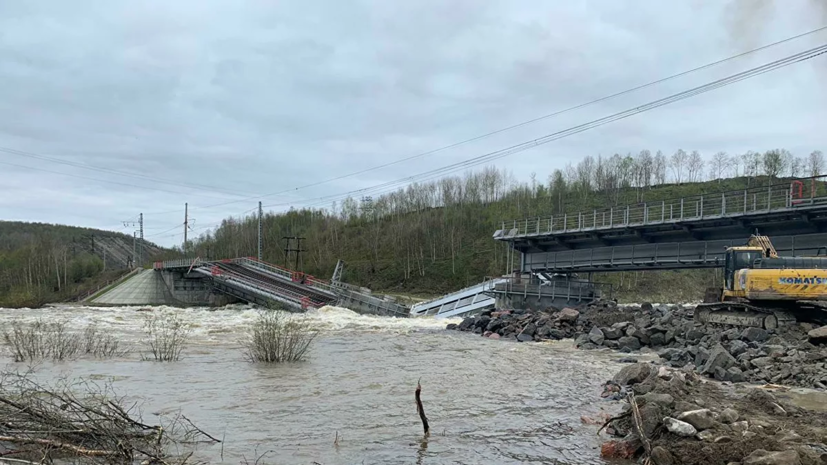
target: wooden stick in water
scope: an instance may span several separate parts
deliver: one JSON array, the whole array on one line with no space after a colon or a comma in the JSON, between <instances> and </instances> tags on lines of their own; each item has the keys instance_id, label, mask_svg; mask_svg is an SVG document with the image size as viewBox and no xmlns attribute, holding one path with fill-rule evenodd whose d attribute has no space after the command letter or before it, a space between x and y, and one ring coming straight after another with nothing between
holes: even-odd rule
<instances>
[{"instance_id":1,"label":"wooden stick in water","mask_svg":"<svg viewBox=\"0 0 827 465\"><path fill-rule=\"evenodd\" d=\"M419 380L415 392L415 398L418 412L423 425L425 435L429 435L429 426L427 418L424 411L420 396L421 390L421 385Z\"/></svg>"}]
</instances>

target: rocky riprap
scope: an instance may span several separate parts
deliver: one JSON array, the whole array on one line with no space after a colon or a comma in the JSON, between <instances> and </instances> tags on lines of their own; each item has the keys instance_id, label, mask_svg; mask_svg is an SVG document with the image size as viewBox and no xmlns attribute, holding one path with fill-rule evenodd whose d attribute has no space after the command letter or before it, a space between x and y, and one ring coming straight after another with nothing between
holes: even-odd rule
<instances>
[{"instance_id":1,"label":"rocky riprap","mask_svg":"<svg viewBox=\"0 0 827 465\"><path fill-rule=\"evenodd\" d=\"M706 381L690 370L676 369L643 363L623 367L605 386L603 397L624 401L622 413L606 421L590 421L584 417L584 422L604 425L600 428L615 438L602 444L601 455L606 458L634 459L646 455L654 465L714 465L719 464L762 465L809 465L824 464L822 457L827 457L827 448L824 444L827 422L823 414L802 409L791 404L763 388L735 389ZM637 406L639 417L635 419L631 402Z\"/></svg>"},{"instance_id":2,"label":"rocky riprap","mask_svg":"<svg viewBox=\"0 0 827 465\"><path fill-rule=\"evenodd\" d=\"M827 341L827 329L815 327L806 323L796 324L776 330L696 324L692 319L693 308L683 306L653 306L649 303L638 306L618 306L613 302L599 302L586 306L536 312L511 311L487 312L475 317L467 318L457 325L448 325L448 329L474 332L483 336L523 342L574 338L577 347L584 349L608 348L628 353L643 351L655 351L664 364L671 367L693 369L702 374L721 381L771 383L827 389L827 346L820 344Z\"/></svg>"}]
</instances>

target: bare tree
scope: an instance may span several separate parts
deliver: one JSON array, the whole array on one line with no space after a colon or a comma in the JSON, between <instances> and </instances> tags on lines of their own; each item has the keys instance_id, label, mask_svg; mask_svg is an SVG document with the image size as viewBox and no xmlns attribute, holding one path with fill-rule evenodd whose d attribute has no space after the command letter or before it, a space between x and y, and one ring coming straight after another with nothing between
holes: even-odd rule
<instances>
[{"instance_id":1,"label":"bare tree","mask_svg":"<svg viewBox=\"0 0 827 465\"><path fill-rule=\"evenodd\" d=\"M686 152L679 148L671 157L670 162L670 167L672 170L675 181L679 184L682 182L684 172L688 159Z\"/></svg>"},{"instance_id":2,"label":"bare tree","mask_svg":"<svg viewBox=\"0 0 827 465\"><path fill-rule=\"evenodd\" d=\"M665 184L666 180L667 160L665 155L659 150L658 150L653 160L653 172L655 179L655 183L660 184Z\"/></svg>"},{"instance_id":3,"label":"bare tree","mask_svg":"<svg viewBox=\"0 0 827 465\"><path fill-rule=\"evenodd\" d=\"M805 170L806 162L805 158L799 157L792 157L790 165L789 170L791 177L800 177Z\"/></svg>"},{"instance_id":4,"label":"bare tree","mask_svg":"<svg viewBox=\"0 0 827 465\"><path fill-rule=\"evenodd\" d=\"M810 176L821 176L824 166L824 157L821 151L816 150L809 155L807 167L807 171Z\"/></svg>"},{"instance_id":5,"label":"bare tree","mask_svg":"<svg viewBox=\"0 0 827 465\"><path fill-rule=\"evenodd\" d=\"M742 163L743 164L744 176L748 178L748 187L750 183L750 180L758 175L762 160L761 154L753 151L749 151L741 155Z\"/></svg>"},{"instance_id":6,"label":"bare tree","mask_svg":"<svg viewBox=\"0 0 827 465\"><path fill-rule=\"evenodd\" d=\"M687 162L688 180L691 182L698 182L702 180L704 166L705 164L703 159L698 151L692 151L688 158Z\"/></svg>"},{"instance_id":7,"label":"bare tree","mask_svg":"<svg viewBox=\"0 0 827 465\"><path fill-rule=\"evenodd\" d=\"M788 158L786 156L786 151L782 149L773 149L765 152L762 160L764 172L770 179L776 178L784 172Z\"/></svg>"},{"instance_id":8,"label":"bare tree","mask_svg":"<svg viewBox=\"0 0 827 465\"><path fill-rule=\"evenodd\" d=\"M710 164L709 175L710 179L716 180L720 183L722 180L730 170L730 166L731 160L727 153L722 151L714 154L711 159Z\"/></svg>"}]
</instances>

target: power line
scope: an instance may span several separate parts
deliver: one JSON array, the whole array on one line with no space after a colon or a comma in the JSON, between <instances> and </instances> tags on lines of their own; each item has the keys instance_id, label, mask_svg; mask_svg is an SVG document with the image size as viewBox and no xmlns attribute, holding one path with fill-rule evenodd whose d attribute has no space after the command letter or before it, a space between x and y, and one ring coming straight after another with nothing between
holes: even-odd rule
<instances>
[{"instance_id":1,"label":"power line","mask_svg":"<svg viewBox=\"0 0 827 465\"><path fill-rule=\"evenodd\" d=\"M818 28L719 60L622 91L525 121L461 141L379 165L342 175L292 188L286 189L261 196L248 198L197 208L211 208L248 200L253 200L282 194L320 185L373 171L447 150L472 142L515 129L540 121L602 102L646 88L672 80L740 58L804 37L826 30L827 26Z\"/></svg>"},{"instance_id":2,"label":"power line","mask_svg":"<svg viewBox=\"0 0 827 465\"><path fill-rule=\"evenodd\" d=\"M193 195L199 197L211 198L215 199L220 198L215 196L209 196L201 194L192 194L184 192L168 190L155 187L151 187L132 184L116 181L112 181L68 173L23 165L1 161L0 164L38 171L46 172L54 174L99 182L122 186L137 188L143 190L152 190L182 195Z\"/></svg>"},{"instance_id":3,"label":"power line","mask_svg":"<svg viewBox=\"0 0 827 465\"><path fill-rule=\"evenodd\" d=\"M195 184L177 180L171 180L134 173L127 172L109 168L95 166L80 162L76 162L47 156L31 152L10 148L0 146L0 151L8 154L47 161L53 163L62 164L88 170L95 171L127 177L131 177L149 180L153 182L178 186L185 186L200 190L206 190L212 192L223 192L230 195L241 196L251 195L248 193L241 193L220 188L215 186Z\"/></svg>"},{"instance_id":4,"label":"power line","mask_svg":"<svg viewBox=\"0 0 827 465\"><path fill-rule=\"evenodd\" d=\"M394 188L400 185L427 180L501 158L613 122L617 121L666 105L711 91L797 63L812 59L827 52L827 44L825 44L724 78L642 105L595 120L509 147L421 173L374 186L307 200L298 204L310 204L321 201L326 202L358 194L379 193L383 189ZM275 206L296 205L293 203L265 205L269 207Z\"/></svg>"}]
</instances>

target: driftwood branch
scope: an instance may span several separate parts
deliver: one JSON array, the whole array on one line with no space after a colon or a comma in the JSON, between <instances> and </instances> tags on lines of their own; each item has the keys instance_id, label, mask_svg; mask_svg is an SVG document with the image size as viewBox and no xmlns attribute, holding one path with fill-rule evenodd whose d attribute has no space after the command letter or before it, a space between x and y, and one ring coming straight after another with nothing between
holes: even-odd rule
<instances>
[{"instance_id":1,"label":"driftwood branch","mask_svg":"<svg viewBox=\"0 0 827 465\"><path fill-rule=\"evenodd\" d=\"M0 463L7 461L6 455L17 455L16 463L53 463L56 459L74 463L128 463L145 461L159 465L184 464L192 460L187 450L179 451L178 447L189 438L207 438L212 441L220 442L181 415L163 420L164 425L147 425L133 412L135 405L131 406L113 394L109 385L102 388L90 383L60 381L54 386L43 386L27 374L0 372L0 442L6 445L0 459Z\"/></svg>"},{"instance_id":2,"label":"driftwood branch","mask_svg":"<svg viewBox=\"0 0 827 465\"><path fill-rule=\"evenodd\" d=\"M619 420L627 417L631 415L631 411L612 417L608 419L607 419L597 432L596 434L599 435L602 431L604 429L615 420Z\"/></svg>"},{"instance_id":3,"label":"driftwood branch","mask_svg":"<svg viewBox=\"0 0 827 465\"><path fill-rule=\"evenodd\" d=\"M105 450L89 449L74 445L46 439L9 436L0 436L0 441L7 442L25 444L35 444L42 445L70 451L82 455L101 457L111 457L120 455L120 452L116 451Z\"/></svg>"},{"instance_id":4,"label":"driftwood branch","mask_svg":"<svg viewBox=\"0 0 827 465\"><path fill-rule=\"evenodd\" d=\"M417 387L415 391L415 399L418 413L422 422L425 436L429 434L429 426L427 418L424 411L420 396L421 390L421 385L418 379Z\"/></svg>"},{"instance_id":5,"label":"driftwood branch","mask_svg":"<svg viewBox=\"0 0 827 465\"><path fill-rule=\"evenodd\" d=\"M633 392L629 392L628 396L629 404L630 402L634 428L642 443L646 454L642 463L645 465L651 465L651 452L652 448L648 438L644 433L642 425L643 423L639 408Z\"/></svg>"}]
</instances>

